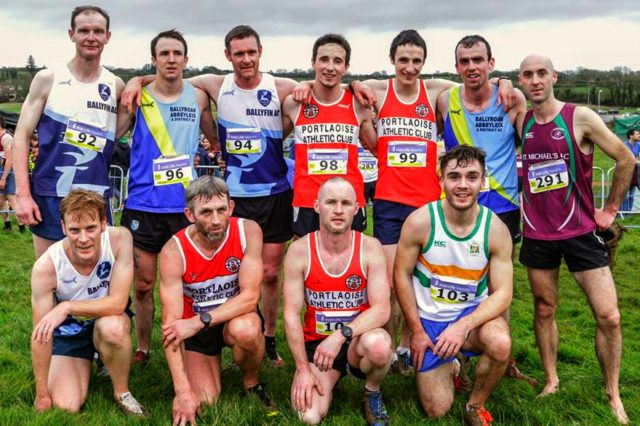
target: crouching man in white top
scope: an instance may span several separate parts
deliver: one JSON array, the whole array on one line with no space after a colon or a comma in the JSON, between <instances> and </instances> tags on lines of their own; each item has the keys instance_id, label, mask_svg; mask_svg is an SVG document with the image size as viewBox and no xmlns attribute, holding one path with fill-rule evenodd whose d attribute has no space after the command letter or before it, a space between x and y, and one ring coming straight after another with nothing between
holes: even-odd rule
<instances>
[{"instance_id":1,"label":"crouching man in white top","mask_svg":"<svg viewBox=\"0 0 640 426\"><path fill-rule=\"evenodd\" d=\"M131 353L130 322L128 299L133 276L132 236L125 228L108 227L106 223L106 208L104 198L95 192L84 190L73 190L60 202L61 220L65 238L54 244L36 261L32 273L32 305L34 329L32 335L32 359L36 388L35 407L39 412L54 407L73 412L79 411L87 395L92 360L96 351L108 369L113 385L116 404L128 415L145 417L148 413L129 392L128 383Z\"/></svg>"}]
</instances>

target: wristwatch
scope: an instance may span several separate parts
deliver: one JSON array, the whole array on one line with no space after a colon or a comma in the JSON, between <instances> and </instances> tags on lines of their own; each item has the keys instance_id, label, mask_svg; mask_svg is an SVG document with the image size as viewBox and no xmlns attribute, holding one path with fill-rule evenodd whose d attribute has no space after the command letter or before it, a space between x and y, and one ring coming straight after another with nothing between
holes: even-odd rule
<instances>
[{"instance_id":1,"label":"wristwatch","mask_svg":"<svg viewBox=\"0 0 640 426\"><path fill-rule=\"evenodd\" d=\"M349 343L351 342L353 335L353 329L348 326L343 326L341 329L341 331L342 335L346 338L346 342Z\"/></svg>"},{"instance_id":2,"label":"wristwatch","mask_svg":"<svg viewBox=\"0 0 640 426\"><path fill-rule=\"evenodd\" d=\"M211 315L207 312L205 312L200 314L200 321L204 324L204 328L208 328L209 327L212 320L212 319Z\"/></svg>"}]
</instances>

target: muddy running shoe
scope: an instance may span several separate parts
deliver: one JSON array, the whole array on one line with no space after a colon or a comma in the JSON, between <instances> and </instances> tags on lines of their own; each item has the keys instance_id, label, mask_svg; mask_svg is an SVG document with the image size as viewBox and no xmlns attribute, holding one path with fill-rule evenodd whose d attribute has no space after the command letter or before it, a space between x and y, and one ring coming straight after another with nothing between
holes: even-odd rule
<instances>
[{"instance_id":1,"label":"muddy running shoe","mask_svg":"<svg viewBox=\"0 0 640 426\"><path fill-rule=\"evenodd\" d=\"M467 393L471 391L473 384L469 376L470 359L461 353L459 351L455 356L454 364L457 364L457 371L454 370L454 374L453 378L455 390L458 393Z\"/></svg>"},{"instance_id":2,"label":"muddy running shoe","mask_svg":"<svg viewBox=\"0 0 640 426\"><path fill-rule=\"evenodd\" d=\"M135 354L132 359L132 364L135 365L139 365L143 367L147 365L150 359L150 354L141 350L137 350Z\"/></svg>"},{"instance_id":3,"label":"muddy running shoe","mask_svg":"<svg viewBox=\"0 0 640 426\"><path fill-rule=\"evenodd\" d=\"M404 376L411 376L413 373L413 369L411 365L410 356L407 352L401 354L397 354L397 359L392 363L391 368L391 372L394 374L400 374Z\"/></svg>"},{"instance_id":4,"label":"muddy running shoe","mask_svg":"<svg viewBox=\"0 0 640 426\"><path fill-rule=\"evenodd\" d=\"M489 411L482 407L470 405L467 406L464 411L464 419L466 424L470 426L489 426L493 422L493 418Z\"/></svg>"},{"instance_id":5,"label":"muddy running shoe","mask_svg":"<svg viewBox=\"0 0 640 426\"><path fill-rule=\"evenodd\" d=\"M517 380L522 380L526 382L535 389L538 385L538 381L536 379L526 375L521 372L516 365L516 361L512 359L509 363L504 375L505 377Z\"/></svg>"},{"instance_id":6,"label":"muddy running shoe","mask_svg":"<svg viewBox=\"0 0 640 426\"><path fill-rule=\"evenodd\" d=\"M276 416L280 414L278 407L274 401L268 396L265 390L265 383L260 383L252 387L245 389L247 395L251 396L255 396L260 402L264 408L266 412L267 417L272 417Z\"/></svg>"},{"instance_id":7,"label":"muddy running shoe","mask_svg":"<svg viewBox=\"0 0 640 426\"><path fill-rule=\"evenodd\" d=\"M266 356L270 363L274 367L279 367L284 366L285 362L280 356L276 349L276 344L275 337L265 336L265 352Z\"/></svg>"},{"instance_id":8,"label":"muddy running shoe","mask_svg":"<svg viewBox=\"0 0 640 426\"><path fill-rule=\"evenodd\" d=\"M144 418L148 417L149 414L145 407L140 404L133 396L130 392L127 392L115 398L117 406L128 416L140 417Z\"/></svg>"},{"instance_id":9,"label":"muddy running shoe","mask_svg":"<svg viewBox=\"0 0 640 426\"><path fill-rule=\"evenodd\" d=\"M365 421L370 426L381 426L389 424L389 417L383 401L382 395L380 391L371 391L365 388L362 401Z\"/></svg>"}]
</instances>

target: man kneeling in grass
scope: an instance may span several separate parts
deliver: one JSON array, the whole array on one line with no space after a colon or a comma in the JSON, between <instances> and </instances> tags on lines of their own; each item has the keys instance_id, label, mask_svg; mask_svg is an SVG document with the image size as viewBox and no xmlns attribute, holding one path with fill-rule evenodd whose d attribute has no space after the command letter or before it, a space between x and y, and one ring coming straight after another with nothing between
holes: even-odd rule
<instances>
[{"instance_id":1,"label":"man kneeling in grass","mask_svg":"<svg viewBox=\"0 0 640 426\"><path fill-rule=\"evenodd\" d=\"M133 276L132 237L127 229L107 226L105 201L101 194L86 190L74 190L61 201L60 212L64 239L55 243L35 263L31 276L33 317L34 329L32 335L32 358L36 387L35 407L39 412L55 407L74 412L79 411L87 395L92 360L96 351L110 372L116 403L128 415L146 417L148 411L129 393L128 382L131 353L130 320L128 308L128 297Z\"/></svg>"}]
</instances>

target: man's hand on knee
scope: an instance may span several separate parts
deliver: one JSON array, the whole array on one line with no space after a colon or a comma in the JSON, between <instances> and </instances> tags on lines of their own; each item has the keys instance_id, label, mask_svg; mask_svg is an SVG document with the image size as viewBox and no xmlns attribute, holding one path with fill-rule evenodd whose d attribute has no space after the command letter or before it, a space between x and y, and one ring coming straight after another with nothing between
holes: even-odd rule
<instances>
[{"instance_id":1,"label":"man's hand on knee","mask_svg":"<svg viewBox=\"0 0 640 426\"><path fill-rule=\"evenodd\" d=\"M163 345L165 348L171 345L178 347L180 343L194 335L203 328L203 323L195 316L191 318L178 320L162 325L162 331Z\"/></svg>"},{"instance_id":2,"label":"man's hand on knee","mask_svg":"<svg viewBox=\"0 0 640 426\"><path fill-rule=\"evenodd\" d=\"M439 335L437 339L437 343L433 350L434 354L442 359L451 357L455 355L466 341L470 331L464 324L459 321L452 324Z\"/></svg>"},{"instance_id":3,"label":"man's hand on knee","mask_svg":"<svg viewBox=\"0 0 640 426\"><path fill-rule=\"evenodd\" d=\"M303 412L311 408L313 396L313 389L315 388L320 396L324 396L324 392L321 384L317 377L310 371L296 371L293 382L291 399L295 409L297 411Z\"/></svg>"}]
</instances>

